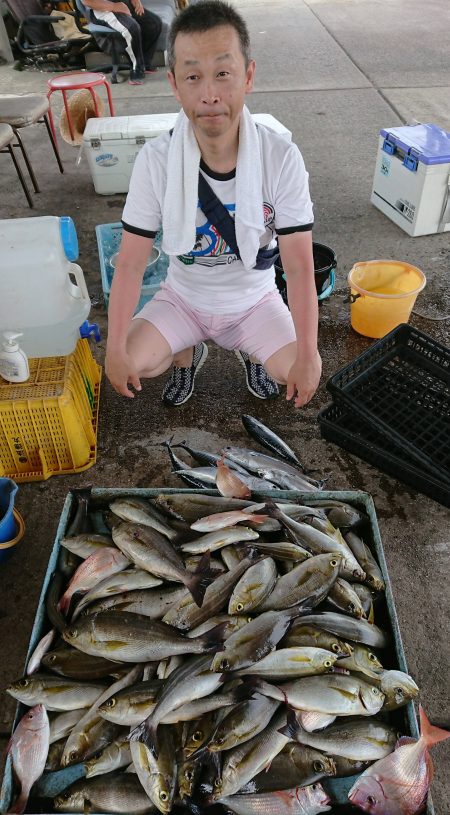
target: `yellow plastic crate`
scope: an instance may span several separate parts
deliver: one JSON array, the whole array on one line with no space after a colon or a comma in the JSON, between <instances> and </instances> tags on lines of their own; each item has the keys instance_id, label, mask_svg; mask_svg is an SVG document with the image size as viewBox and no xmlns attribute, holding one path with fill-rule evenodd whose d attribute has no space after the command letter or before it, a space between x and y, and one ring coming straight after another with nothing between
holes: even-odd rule
<instances>
[{"instance_id":1,"label":"yellow plastic crate","mask_svg":"<svg viewBox=\"0 0 450 815\"><path fill-rule=\"evenodd\" d=\"M102 369L93 358L87 339L80 339L74 352L70 356L29 359L30 377L26 383L7 383L1 380L0 389L0 476L7 476L18 482L24 482L44 480L55 474L68 474L82 471L92 466L96 460L96 444L100 385Z\"/></svg>"}]
</instances>

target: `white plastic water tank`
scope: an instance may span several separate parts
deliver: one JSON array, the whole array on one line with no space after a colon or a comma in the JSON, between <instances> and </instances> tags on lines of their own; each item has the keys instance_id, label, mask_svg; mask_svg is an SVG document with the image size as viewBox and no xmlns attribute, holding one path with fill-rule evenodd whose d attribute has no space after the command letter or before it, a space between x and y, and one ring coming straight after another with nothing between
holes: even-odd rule
<instances>
[{"instance_id":1,"label":"white plastic water tank","mask_svg":"<svg viewBox=\"0 0 450 815\"><path fill-rule=\"evenodd\" d=\"M22 332L21 347L29 357L43 357L67 355L74 351L79 336L79 328L89 315L91 305L81 266L73 262L78 256L78 245L76 232L72 219L68 217L44 216L31 218L0 220L0 333L6 330Z\"/></svg>"}]
</instances>

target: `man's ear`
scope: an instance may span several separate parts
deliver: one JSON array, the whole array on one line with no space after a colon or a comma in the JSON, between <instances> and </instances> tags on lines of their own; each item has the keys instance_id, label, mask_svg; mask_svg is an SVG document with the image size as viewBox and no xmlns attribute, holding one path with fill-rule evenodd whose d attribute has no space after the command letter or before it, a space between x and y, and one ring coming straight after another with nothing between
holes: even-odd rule
<instances>
[{"instance_id":1,"label":"man's ear","mask_svg":"<svg viewBox=\"0 0 450 815\"><path fill-rule=\"evenodd\" d=\"M175 97L178 101L181 101L179 95L175 78L174 74L170 71L168 71L167 75L170 86Z\"/></svg>"},{"instance_id":2,"label":"man's ear","mask_svg":"<svg viewBox=\"0 0 450 815\"><path fill-rule=\"evenodd\" d=\"M251 93L253 89L254 79L256 64L255 60L250 60L249 64L246 70L246 82L245 93L247 94Z\"/></svg>"}]
</instances>

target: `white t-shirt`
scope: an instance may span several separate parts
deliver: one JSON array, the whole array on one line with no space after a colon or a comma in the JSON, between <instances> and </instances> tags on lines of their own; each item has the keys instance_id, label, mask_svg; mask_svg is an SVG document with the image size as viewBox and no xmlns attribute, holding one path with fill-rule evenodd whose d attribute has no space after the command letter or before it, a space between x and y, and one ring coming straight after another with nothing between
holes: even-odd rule
<instances>
[{"instance_id":1,"label":"white t-shirt","mask_svg":"<svg viewBox=\"0 0 450 815\"><path fill-rule=\"evenodd\" d=\"M196 219L197 230L195 245L187 255L170 257L166 281L193 309L218 314L233 314L250 308L275 287L274 267L264 270L253 269L247 270L198 207ZM298 147L264 126L258 125L262 163L264 222L267 230L260 240L261 248L275 242L276 235L311 230L313 225L313 213L308 184L308 174ZM166 172L170 133L148 141L138 154L133 170L122 220L124 230L147 237L154 237L161 226L166 180ZM235 210L235 171L224 174L215 173L202 162L200 168L211 188L233 217Z\"/></svg>"}]
</instances>

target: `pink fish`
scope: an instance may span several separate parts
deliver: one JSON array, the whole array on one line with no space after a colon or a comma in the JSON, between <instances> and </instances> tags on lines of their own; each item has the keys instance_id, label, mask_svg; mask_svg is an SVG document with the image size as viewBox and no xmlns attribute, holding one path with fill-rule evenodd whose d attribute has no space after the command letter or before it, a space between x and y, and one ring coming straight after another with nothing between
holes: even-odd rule
<instances>
[{"instance_id":1,"label":"pink fish","mask_svg":"<svg viewBox=\"0 0 450 815\"><path fill-rule=\"evenodd\" d=\"M247 485L239 478L237 474L230 469L224 462L224 454L217 464L217 470L216 483L219 493L224 497L247 498L251 496L251 491Z\"/></svg>"},{"instance_id":2,"label":"pink fish","mask_svg":"<svg viewBox=\"0 0 450 815\"><path fill-rule=\"evenodd\" d=\"M118 548L112 547L104 547L96 551L82 562L72 577L66 590L59 602L58 608L66 615L73 595L78 592L85 593L100 581L107 577L122 571L130 565L130 561Z\"/></svg>"},{"instance_id":3,"label":"pink fish","mask_svg":"<svg viewBox=\"0 0 450 815\"><path fill-rule=\"evenodd\" d=\"M7 751L11 754L12 764L15 776L20 785L20 791L17 799L8 812L13 813L22 813L26 806L31 788L37 779L43 774L49 747L49 722L46 710L41 703L32 708L23 716L14 732L8 745Z\"/></svg>"},{"instance_id":4,"label":"pink fish","mask_svg":"<svg viewBox=\"0 0 450 815\"><path fill-rule=\"evenodd\" d=\"M201 518L191 524L191 529L207 532L230 527L242 522L251 521L255 523L263 523L268 519L268 515L249 513L244 510L232 510L227 512L217 513Z\"/></svg>"},{"instance_id":5,"label":"pink fish","mask_svg":"<svg viewBox=\"0 0 450 815\"><path fill-rule=\"evenodd\" d=\"M348 796L352 804L371 815L415 815L423 811L426 803L429 788L433 775L433 765L428 749L435 744L450 737L450 732L431 725L422 707L419 705L421 732L420 740L403 737L398 741L394 751L383 759L377 761L362 773L349 792Z\"/></svg>"}]
</instances>

